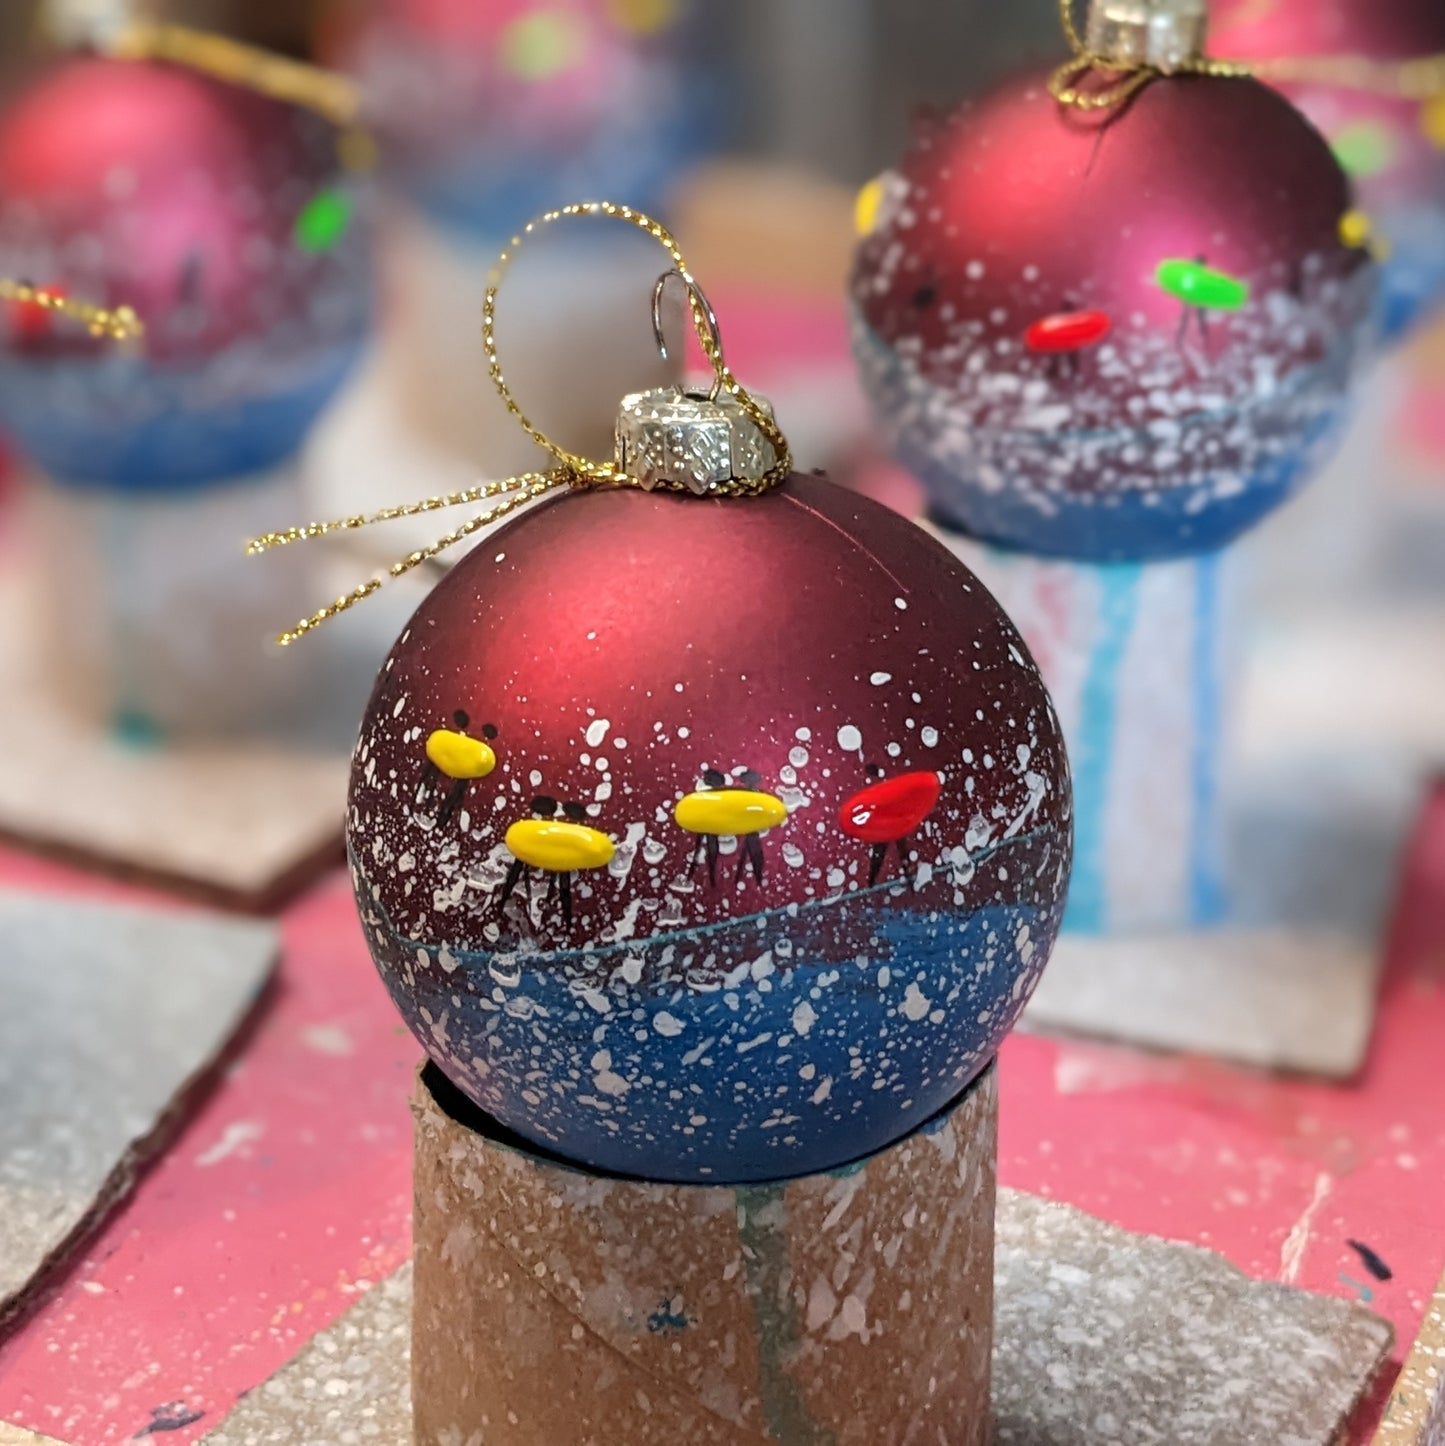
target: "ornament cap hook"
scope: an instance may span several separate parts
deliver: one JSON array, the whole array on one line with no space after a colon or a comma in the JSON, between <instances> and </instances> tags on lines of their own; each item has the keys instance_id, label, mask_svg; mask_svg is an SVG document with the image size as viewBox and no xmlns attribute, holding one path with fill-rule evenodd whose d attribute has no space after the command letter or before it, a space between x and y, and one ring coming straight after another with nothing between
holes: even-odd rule
<instances>
[{"instance_id":1,"label":"ornament cap hook","mask_svg":"<svg viewBox=\"0 0 1445 1446\"><path fill-rule=\"evenodd\" d=\"M706 348L715 376L709 392L676 386L631 394L622 400L617 421L615 460L617 471L651 492L660 486L684 487L699 497L740 484L757 483L778 465L778 453L754 415L732 393L723 391L727 368L719 323L710 301L691 273L679 265L660 274L652 293L652 327L661 358L672 359L665 333L663 308L668 286L675 279L686 288L694 320L711 345ZM775 416L766 398L752 396L753 404L770 423Z\"/></svg>"},{"instance_id":2,"label":"ornament cap hook","mask_svg":"<svg viewBox=\"0 0 1445 1446\"><path fill-rule=\"evenodd\" d=\"M654 287L652 298L652 325L659 352L664 361L672 360L665 333L663 307L668 283L675 279L684 285L692 301L700 308L712 340L715 352L713 362L715 378L708 400L717 403L722 386L726 365L723 342L716 314L705 293L689 271L675 267L660 275Z\"/></svg>"}]
</instances>

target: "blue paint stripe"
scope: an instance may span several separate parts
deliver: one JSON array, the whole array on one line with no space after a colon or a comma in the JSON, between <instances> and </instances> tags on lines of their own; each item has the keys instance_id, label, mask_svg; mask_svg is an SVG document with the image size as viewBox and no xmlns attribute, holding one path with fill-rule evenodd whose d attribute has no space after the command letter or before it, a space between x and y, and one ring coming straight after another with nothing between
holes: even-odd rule
<instances>
[{"instance_id":1,"label":"blue paint stripe","mask_svg":"<svg viewBox=\"0 0 1445 1446\"><path fill-rule=\"evenodd\" d=\"M1098 609L1099 635L1089 660L1082 691L1079 724L1073 746L1075 829L1074 865L1064 929L1094 935L1105 931L1108 922L1107 815L1116 739L1119 674L1137 617L1142 564L1128 563L1092 567L1100 589Z\"/></svg>"},{"instance_id":2,"label":"blue paint stripe","mask_svg":"<svg viewBox=\"0 0 1445 1446\"><path fill-rule=\"evenodd\" d=\"M1189 859L1190 916L1194 925L1207 926L1221 922L1226 906L1223 874L1221 773L1223 719L1221 637L1221 573L1225 564L1219 552L1199 558L1195 563L1196 577L1193 659L1193 693L1192 807Z\"/></svg>"}]
</instances>

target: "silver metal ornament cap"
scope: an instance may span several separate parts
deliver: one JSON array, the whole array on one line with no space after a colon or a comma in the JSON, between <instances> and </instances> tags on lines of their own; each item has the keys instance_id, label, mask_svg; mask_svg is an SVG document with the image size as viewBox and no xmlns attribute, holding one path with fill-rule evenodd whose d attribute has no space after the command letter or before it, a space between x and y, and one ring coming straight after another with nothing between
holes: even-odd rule
<instances>
[{"instance_id":1,"label":"silver metal ornament cap","mask_svg":"<svg viewBox=\"0 0 1445 1446\"><path fill-rule=\"evenodd\" d=\"M50 43L66 48L89 47L103 51L109 48L123 32L135 24L155 20L155 0L45 0L37 18L40 32Z\"/></svg>"},{"instance_id":2,"label":"silver metal ornament cap","mask_svg":"<svg viewBox=\"0 0 1445 1446\"><path fill-rule=\"evenodd\" d=\"M775 449L751 415L727 392L716 395L674 387L650 390L624 397L617 422L615 459L618 469L650 492L659 486L682 487L701 497L722 489L732 482L758 482L778 463ZM771 403L753 393L753 400L772 418Z\"/></svg>"},{"instance_id":3,"label":"silver metal ornament cap","mask_svg":"<svg viewBox=\"0 0 1445 1446\"><path fill-rule=\"evenodd\" d=\"M1089 51L1129 66L1149 66L1166 74L1205 55L1208 26L1207 0L1091 0L1085 38Z\"/></svg>"}]
</instances>

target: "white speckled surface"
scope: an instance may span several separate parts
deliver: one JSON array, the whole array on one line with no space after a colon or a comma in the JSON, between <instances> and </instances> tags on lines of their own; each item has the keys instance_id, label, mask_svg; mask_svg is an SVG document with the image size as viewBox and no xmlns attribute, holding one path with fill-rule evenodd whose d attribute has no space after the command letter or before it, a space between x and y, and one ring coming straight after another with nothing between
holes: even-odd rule
<instances>
[{"instance_id":1,"label":"white speckled surface","mask_svg":"<svg viewBox=\"0 0 1445 1446\"><path fill-rule=\"evenodd\" d=\"M317 1336L290 1364L250 1394L223 1423L203 1438L218 1446L359 1446L363 1443L398 1446L411 1440L410 1349L412 1270L410 1262L367 1293L328 1330Z\"/></svg>"},{"instance_id":2,"label":"white speckled surface","mask_svg":"<svg viewBox=\"0 0 1445 1446\"><path fill-rule=\"evenodd\" d=\"M999 1200L994 1398L999 1446L1281 1446L1329 1446L1391 1345L1389 1325L1357 1305L1247 1278L1213 1253L1122 1231L1072 1209L1006 1190ZM404 1442L409 1420L408 1337L411 1273L407 1266L363 1300L205 1439L220 1446L347 1446L350 1442ZM1435 1446L1437 1437L1389 1437L1390 1446Z\"/></svg>"},{"instance_id":3,"label":"white speckled surface","mask_svg":"<svg viewBox=\"0 0 1445 1446\"><path fill-rule=\"evenodd\" d=\"M0 1174L0 1321L23 1305L34 1280L128 1191L142 1161L193 1083L213 1062L255 1001L273 966L278 948L276 931L270 924L82 903L71 899L0 895Z\"/></svg>"},{"instance_id":4,"label":"white speckled surface","mask_svg":"<svg viewBox=\"0 0 1445 1446\"><path fill-rule=\"evenodd\" d=\"M1418 812L1420 779L1415 765L1403 758L1360 750L1340 755L1306 740L1295 758L1255 746L1233 777L1229 862L1231 926L1191 933L1147 931L1114 939L1064 933L1023 1020L1037 1030L1081 1033L1333 1078L1350 1078L1364 1062L1375 1020L1385 927L1397 887L1398 858Z\"/></svg>"},{"instance_id":5,"label":"white speckled surface","mask_svg":"<svg viewBox=\"0 0 1445 1446\"><path fill-rule=\"evenodd\" d=\"M994 1407L1000 1446L1330 1446L1393 1343L1388 1323L1354 1303L1250 1279L1212 1251L1125 1232L1068 1207L1008 1190L1001 1193L997 1241Z\"/></svg>"}]
</instances>

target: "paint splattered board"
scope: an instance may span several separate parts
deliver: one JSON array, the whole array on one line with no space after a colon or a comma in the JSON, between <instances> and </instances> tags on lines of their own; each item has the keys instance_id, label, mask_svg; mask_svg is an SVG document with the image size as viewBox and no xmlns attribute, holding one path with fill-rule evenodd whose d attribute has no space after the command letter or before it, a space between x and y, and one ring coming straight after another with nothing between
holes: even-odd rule
<instances>
[{"instance_id":1,"label":"paint splattered board","mask_svg":"<svg viewBox=\"0 0 1445 1446\"><path fill-rule=\"evenodd\" d=\"M48 1302L0 1351L0 1419L77 1446L126 1441L149 1428L179 1443L196 1440L409 1253L410 1124L406 1106L415 1054L369 965L345 879L336 875L295 904L282 919L286 948L277 1000L232 1073ZM1414 1338L1445 1256L1439 1183L1445 1176L1445 1129L1432 1087L1445 1028L1445 788L1423 812L1406 870L1374 1051L1359 1081L1344 1088L1278 1079L1222 1065L1016 1035L1003 1050L1003 1182L1075 1204L1127 1227L1211 1245L1252 1275L1370 1301L1395 1324L1403 1346ZM13 854L0 852L0 883L118 898L127 891Z\"/></svg>"},{"instance_id":2,"label":"paint splattered board","mask_svg":"<svg viewBox=\"0 0 1445 1446\"><path fill-rule=\"evenodd\" d=\"M1187 1417L1190 1442L1227 1446L1246 1440L1292 1446L1339 1446L1338 1432L1361 1386L1389 1354L1390 1326L1362 1305L1244 1276L1211 1251L1125 1232L1067 1206L1006 1189L998 1194L991 1403L998 1446L1116 1443L1126 1422L1130 1446L1177 1446ZM344 1446L359 1439L404 1442L412 1422L412 1334L414 1271L410 1263L372 1290L203 1439L207 1446ZM703 1324L670 1301L643 1322L614 1293L584 1293L613 1316L600 1340L538 1280L535 1266L521 1272L520 1291L474 1291L450 1298L487 1303L504 1312L510 1339L519 1313L559 1321L568 1343L539 1355L554 1369L548 1383L616 1375L614 1364L657 1331L667 1331L665 1366L648 1372L628 1362L647 1385L632 1398L650 1403L645 1418L602 1438L633 1443L758 1443L761 1438L740 1421L707 1413L688 1422L662 1418L658 1377L676 1379L676 1332ZM840 1417L837 1390L812 1395L812 1423L786 1439L879 1446L880 1437L857 1411L849 1410L841 1433L826 1428L815 1436L819 1406ZM521 1442L577 1440L576 1428L540 1422L526 1407L539 1393L513 1394L525 1408L507 1413ZM950 1446L974 1439L984 1423L956 1398L945 1403L930 1388L927 1404L940 1412ZM873 1357L880 1336L871 1335L850 1376L876 1410L878 1379L900 1378ZM817 1313L804 1318L798 1354L844 1325L840 1315L825 1318L833 1287L820 1278ZM888 1397L890 1439L920 1440L895 1398ZM737 1353L717 1353L715 1326L702 1358L737 1360ZM742 1369L737 1400L758 1376L750 1361ZM1242 1401L1248 1383L1268 1380L1271 1388ZM832 1208L851 1214L855 1198L841 1193ZM697 1395L666 1390L673 1409ZM481 1364L495 1382L498 1361L488 1352ZM490 1385L474 1397L487 1408L497 1397ZM582 1363L590 1339L603 1358ZM854 1258L853 1271L869 1272L866 1255ZM950 1346L941 1365L966 1358ZM901 1337L905 1354L913 1349L916 1331ZM891 1224L872 1239L886 1248ZM543 1402L568 1399L553 1388ZM1397 1446L1425 1446L1409 1435Z\"/></svg>"}]
</instances>

